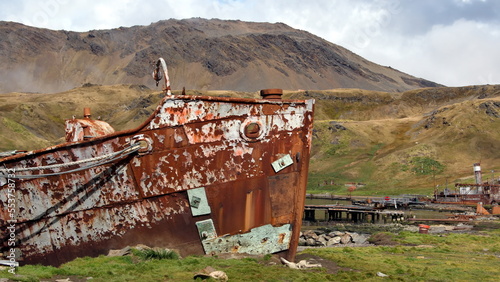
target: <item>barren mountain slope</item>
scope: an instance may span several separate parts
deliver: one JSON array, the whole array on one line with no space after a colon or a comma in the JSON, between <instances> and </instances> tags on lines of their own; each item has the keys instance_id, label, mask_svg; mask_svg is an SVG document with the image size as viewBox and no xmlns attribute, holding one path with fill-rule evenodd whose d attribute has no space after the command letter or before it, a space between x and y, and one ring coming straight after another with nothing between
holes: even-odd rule
<instances>
[{"instance_id":1,"label":"barren mountain slope","mask_svg":"<svg viewBox=\"0 0 500 282\"><path fill-rule=\"evenodd\" d=\"M197 19L162 21L145 26L122 27L110 30L96 30L85 32L56 31L31 27L11 22L0 22L0 93L13 92L39 92L43 93L64 91L88 83L108 85L126 83L153 86L150 76L152 70L151 63L161 56L165 58L170 68L170 74L175 84L172 89L182 88L207 90L222 89L241 91L256 91L263 88L308 89L357 88L394 92L424 87L433 87L439 85L368 61L339 46L304 31L298 30L281 23L276 24L218 20Z\"/></svg>"}]
</instances>

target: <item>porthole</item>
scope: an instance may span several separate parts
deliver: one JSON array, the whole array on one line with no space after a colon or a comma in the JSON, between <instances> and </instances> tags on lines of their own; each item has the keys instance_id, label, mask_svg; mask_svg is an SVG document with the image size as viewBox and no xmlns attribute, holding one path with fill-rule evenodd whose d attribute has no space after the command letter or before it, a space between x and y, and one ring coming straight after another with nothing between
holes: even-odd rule
<instances>
[{"instance_id":1,"label":"porthole","mask_svg":"<svg viewBox=\"0 0 500 282\"><path fill-rule=\"evenodd\" d=\"M246 120L241 124L240 133L241 137L245 140L250 142L254 141L258 141L264 138L266 130L265 129L264 125L258 118L254 117L253 118L249 118Z\"/></svg>"}]
</instances>

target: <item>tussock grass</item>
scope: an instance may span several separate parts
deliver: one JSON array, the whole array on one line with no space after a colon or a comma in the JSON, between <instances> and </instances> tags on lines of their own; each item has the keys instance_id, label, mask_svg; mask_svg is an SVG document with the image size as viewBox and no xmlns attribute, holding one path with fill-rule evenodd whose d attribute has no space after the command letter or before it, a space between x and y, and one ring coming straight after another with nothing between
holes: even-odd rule
<instances>
[{"instance_id":1,"label":"tussock grass","mask_svg":"<svg viewBox=\"0 0 500 282\"><path fill-rule=\"evenodd\" d=\"M174 251L162 249L145 249L141 250L134 250L134 255L138 256L144 260L159 259L159 260L166 259L179 259L179 255Z\"/></svg>"}]
</instances>

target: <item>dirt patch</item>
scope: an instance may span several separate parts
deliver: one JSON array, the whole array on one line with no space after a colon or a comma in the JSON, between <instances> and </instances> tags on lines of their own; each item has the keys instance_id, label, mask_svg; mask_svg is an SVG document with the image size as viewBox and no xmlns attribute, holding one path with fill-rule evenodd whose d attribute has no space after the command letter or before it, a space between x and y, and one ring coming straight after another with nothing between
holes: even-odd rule
<instances>
[{"instance_id":1,"label":"dirt patch","mask_svg":"<svg viewBox=\"0 0 500 282\"><path fill-rule=\"evenodd\" d=\"M302 253L297 255L295 261L298 262L302 260L306 260L308 262L312 264L321 264L323 269L325 269L327 273L331 274L335 274L339 271L355 271L352 269L338 266L335 262L325 259L322 258L318 256L306 253ZM313 269L315 268L310 268Z\"/></svg>"},{"instance_id":2,"label":"dirt patch","mask_svg":"<svg viewBox=\"0 0 500 282\"><path fill-rule=\"evenodd\" d=\"M486 231L495 230L500 228L500 222L496 221L479 221L474 223L473 231Z\"/></svg>"},{"instance_id":3,"label":"dirt patch","mask_svg":"<svg viewBox=\"0 0 500 282\"><path fill-rule=\"evenodd\" d=\"M382 232L374 234L367 240L371 243L377 245L394 245L398 244L397 242L393 240L394 236L393 234L384 232Z\"/></svg>"},{"instance_id":4,"label":"dirt patch","mask_svg":"<svg viewBox=\"0 0 500 282\"><path fill-rule=\"evenodd\" d=\"M325 269L327 273L331 274L335 274L339 271L355 271L355 270L348 268L338 266L334 261L328 260L316 255L305 253L300 253L296 255L294 262L298 263L302 260L306 260L309 264L320 264ZM265 265L283 265L278 255L268 255L264 256L260 255L238 254L220 254L217 258L224 259L233 259L252 258L259 262L260 264ZM317 271L319 268L309 268L302 271Z\"/></svg>"}]
</instances>

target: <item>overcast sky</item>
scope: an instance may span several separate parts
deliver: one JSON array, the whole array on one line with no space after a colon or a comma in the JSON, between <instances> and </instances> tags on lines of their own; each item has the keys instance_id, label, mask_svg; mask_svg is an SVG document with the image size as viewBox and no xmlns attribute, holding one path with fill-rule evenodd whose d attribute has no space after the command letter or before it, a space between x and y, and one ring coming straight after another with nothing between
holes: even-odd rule
<instances>
[{"instance_id":1,"label":"overcast sky","mask_svg":"<svg viewBox=\"0 0 500 282\"><path fill-rule=\"evenodd\" d=\"M0 20L18 22L33 26L58 30L85 31L96 29L110 29L122 26L145 25L161 20L172 18L179 19L195 17L227 19L261 22L282 22L292 27L308 31L331 42L342 46L378 64L395 68L412 75L450 86L458 86L478 84L500 84L500 1L494 0L287 0L144 0L101 0L97 1L75 0L0 0Z\"/></svg>"}]
</instances>

